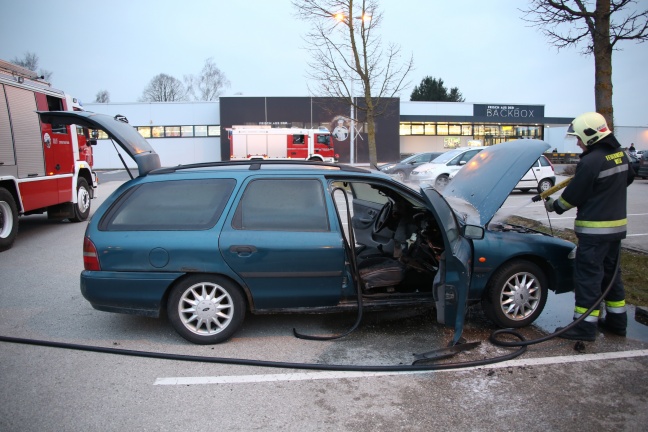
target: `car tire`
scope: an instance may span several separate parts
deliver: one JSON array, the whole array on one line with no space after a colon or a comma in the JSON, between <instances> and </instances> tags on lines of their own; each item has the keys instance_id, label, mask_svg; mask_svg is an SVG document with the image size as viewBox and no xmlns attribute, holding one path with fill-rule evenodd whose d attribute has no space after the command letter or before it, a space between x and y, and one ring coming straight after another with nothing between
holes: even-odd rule
<instances>
[{"instance_id":1,"label":"car tire","mask_svg":"<svg viewBox=\"0 0 648 432\"><path fill-rule=\"evenodd\" d=\"M233 282L225 278L212 275L200 275L196 274L181 280L173 287L167 302L167 313L170 321L175 330L185 339L196 344L216 344L228 340L238 329L242 323L245 316L245 303L241 289Z\"/></svg>"},{"instance_id":2,"label":"car tire","mask_svg":"<svg viewBox=\"0 0 648 432\"><path fill-rule=\"evenodd\" d=\"M554 185L552 181L549 179L543 179L539 182L537 190L539 194L540 193L544 192L549 189Z\"/></svg>"},{"instance_id":3,"label":"car tire","mask_svg":"<svg viewBox=\"0 0 648 432\"><path fill-rule=\"evenodd\" d=\"M18 212L15 200L12 194L4 188L0 188L0 252L9 249L13 244L17 235L18 229Z\"/></svg>"},{"instance_id":4,"label":"car tire","mask_svg":"<svg viewBox=\"0 0 648 432\"><path fill-rule=\"evenodd\" d=\"M397 178L399 181L403 182L407 180L407 176L404 171L400 170L398 170L394 172L394 174Z\"/></svg>"},{"instance_id":5,"label":"car tire","mask_svg":"<svg viewBox=\"0 0 648 432\"><path fill-rule=\"evenodd\" d=\"M486 288L482 301L482 307L487 317L497 325L504 328L517 328L524 327L532 323L541 313L547 301L548 291L546 276L539 266L529 261L523 260L516 260L508 263L499 268L492 276Z\"/></svg>"},{"instance_id":6,"label":"car tire","mask_svg":"<svg viewBox=\"0 0 648 432\"><path fill-rule=\"evenodd\" d=\"M74 206L74 212L75 216L69 219L72 222L81 222L87 220L89 216L90 212L91 202L91 198L90 189L87 181L83 178L79 177L77 184L77 202Z\"/></svg>"},{"instance_id":7,"label":"car tire","mask_svg":"<svg viewBox=\"0 0 648 432\"><path fill-rule=\"evenodd\" d=\"M435 183L435 188L438 190L442 190L446 187L449 182L449 175L447 174L441 174L436 178Z\"/></svg>"}]
</instances>

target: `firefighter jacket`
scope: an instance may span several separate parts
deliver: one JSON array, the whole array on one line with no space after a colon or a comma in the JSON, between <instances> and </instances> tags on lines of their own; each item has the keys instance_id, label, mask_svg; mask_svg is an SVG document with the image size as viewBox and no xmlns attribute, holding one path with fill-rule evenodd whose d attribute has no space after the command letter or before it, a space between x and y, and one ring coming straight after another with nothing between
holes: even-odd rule
<instances>
[{"instance_id":1,"label":"firefighter jacket","mask_svg":"<svg viewBox=\"0 0 648 432\"><path fill-rule=\"evenodd\" d=\"M563 192L559 199L554 201L554 209L559 214L577 206L577 213L574 230L578 236L594 236L602 240L619 240L626 237L627 217L627 186L634 181L634 173L629 163L629 157L622 149L614 135L610 134L597 143L589 147L582 153L573 178Z\"/></svg>"}]
</instances>

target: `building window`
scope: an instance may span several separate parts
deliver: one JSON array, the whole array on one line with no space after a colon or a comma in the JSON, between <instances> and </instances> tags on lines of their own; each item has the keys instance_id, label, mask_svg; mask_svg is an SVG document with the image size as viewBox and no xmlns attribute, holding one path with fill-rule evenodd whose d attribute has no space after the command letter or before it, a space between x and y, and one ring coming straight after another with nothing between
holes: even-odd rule
<instances>
[{"instance_id":1,"label":"building window","mask_svg":"<svg viewBox=\"0 0 648 432\"><path fill-rule=\"evenodd\" d=\"M211 137L212 136L220 136L220 127L218 126L208 126L208 131L207 135Z\"/></svg>"},{"instance_id":2,"label":"building window","mask_svg":"<svg viewBox=\"0 0 648 432\"><path fill-rule=\"evenodd\" d=\"M434 123L426 123L425 126L425 135L436 135L436 124Z\"/></svg>"},{"instance_id":3,"label":"building window","mask_svg":"<svg viewBox=\"0 0 648 432\"><path fill-rule=\"evenodd\" d=\"M438 123L437 126L437 135L449 135L449 127L447 123Z\"/></svg>"},{"instance_id":4,"label":"building window","mask_svg":"<svg viewBox=\"0 0 648 432\"><path fill-rule=\"evenodd\" d=\"M181 136L184 137L192 137L194 136L193 127L194 126L181 126Z\"/></svg>"},{"instance_id":5,"label":"building window","mask_svg":"<svg viewBox=\"0 0 648 432\"><path fill-rule=\"evenodd\" d=\"M164 136L164 126L153 126L152 129L152 133L151 137L154 138L163 138Z\"/></svg>"},{"instance_id":6,"label":"building window","mask_svg":"<svg viewBox=\"0 0 648 432\"><path fill-rule=\"evenodd\" d=\"M424 135L425 131L425 126L422 124L413 124L412 123L411 128L412 135Z\"/></svg>"},{"instance_id":7,"label":"building window","mask_svg":"<svg viewBox=\"0 0 648 432\"><path fill-rule=\"evenodd\" d=\"M207 126L194 126L194 136L198 137L202 137L207 136Z\"/></svg>"},{"instance_id":8,"label":"building window","mask_svg":"<svg viewBox=\"0 0 648 432\"><path fill-rule=\"evenodd\" d=\"M448 134L453 136L457 136L461 135L461 125L457 124L452 124L454 125L449 125L449 129Z\"/></svg>"},{"instance_id":9,"label":"building window","mask_svg":"<svg viewBox=\"0 0 648 432\"><path fill-rule=\"evenodd\" d=\"M400 123L400 129L399 134L404 136L411 135L411 124L409 123Z\"/></svg>"},{"instance_id":10,"label":"building window","mask_svg":"<svg viewBox=\"0 0 648 432\"><path fill-rule=\"evenodd\" d=\"M473 131L473 129L472 125L468 124L464 124L462 125L461 126L461 135L467 136L471 136Z\"/></svg>"},{"instance_id":11,"label":"building window","mask_svg":"<svg viewBox=\"0 0 648 432\"><path fill-rule=\"evenodd\" d=\"M164 126L165 132L164 136L167 137L180 137L181 135L179 126Z\"/></svg>"},{"instance_id":12,"label":"building window","mask_svg":"<svg viewBox=\"0 0 648 432\"><path fill-rule=\"evenodd\" d=\"M148 126L138 126L137 129L141 136L145 138L150 138L151 136L151 128Z\"/></svg>"}]
</instances>

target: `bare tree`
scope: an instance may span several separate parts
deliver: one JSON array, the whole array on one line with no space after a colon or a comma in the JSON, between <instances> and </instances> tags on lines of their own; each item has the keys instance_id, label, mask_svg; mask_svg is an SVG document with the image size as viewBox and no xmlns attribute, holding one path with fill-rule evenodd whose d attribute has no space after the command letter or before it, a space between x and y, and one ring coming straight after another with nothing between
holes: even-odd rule
<instances>
[{"instance_id":1,"label":"bare tree","mask_svg":"<svg viewBox=\"0 0 648 432\"><path fill-rule=\"evenodd\" d=\"M185 101L188 99L185 87L181 81L174 77L163 73L162 73L155 76L144 90L142 95L139 100L141 102L160 102L181 101Z\"/></svg>"},{"instance_id":2,"label":"bare tree","mask_svg":"<svg viewBox=\"0 0 648 432\"><path fill-rule=\"evenodd\" d=\"M15 64L30 70L38 74L42 79L49 82L53 73L47 70L38 68L39 58L35 53L30 52L26 52L21 59L16 57L10 61Z\"/></svg>"},{"instance_id":3,"label":"bare tree","mask_svg":"<svg viewBox=\"0 0 648 432\"><path fill-rule=\"evenodd\" d=\"M643 42L648 38L648 10L640 11L628 11L635 0L596 0L595 9L588 10L592 3L587 0L532 0L529 9L522 10L525 14L525 20L537 27L541 27L551 43L559 49L572 46L582 46L582 54L593 54L595 63L595 103L596 111L603 115L612 129L614 120L612 98L613 93L612 78L612 53L618 42L628 40Z\"/></svg>"},{"instance_id":4,"label":"bare tree","mask_svg":"<svg viewBox=\"0 0 648 432\"><path fill-rule=\"evenodd\" d=\"M109 103L110 101L110 96L108 91L106 90L101 90L96 94L95 103Z\"/></svg>"},{"instance_id":5,"label":"bare tree","mask_svg":"<svg viewBox=\"0 0 648 432\"><path fill-rule=\"evenodd\" d=\"M375 166L377 162L375 119L384 113L387 106L384 99L396 96L406 84L405 79L414 66L412 57L404 63L400 63L400 47L390 43L385 49L377 32L382 20L382 14L379 10L377 0L293 0L292 2L297 11L299 18L310 23L310 30L305 37L311 57L308 76L316 83L313 94L320 96L327 96L341 99L354 108L355 113L364 112L367 124L369 157L370 164ZM357 90L361 96L355 99Z\"/></svg>"},{"instance_id":6,"label":"bare tree","mask_svg":"<svg viewBox=\"0 0 648 432\"><path fill-rule=\"evenodd\" d=\"M230 82L222 71L215 65L213 58L207 58L201 73L199 76L189 75L184 75L184 80L187 87L187 93L193 96L194 100L209 101L215 101L222 94L224 89L230 86Z\"/></svg>"}]
</instances>

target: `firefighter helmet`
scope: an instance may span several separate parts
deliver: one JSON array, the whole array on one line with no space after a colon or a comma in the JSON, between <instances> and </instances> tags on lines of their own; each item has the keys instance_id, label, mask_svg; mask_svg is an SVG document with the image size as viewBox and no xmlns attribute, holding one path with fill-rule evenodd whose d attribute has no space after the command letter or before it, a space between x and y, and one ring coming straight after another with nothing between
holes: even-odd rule
<instances>
[{"instance_id":1,"label":"firefighter helmet","mask_svg":"<svg viewBox=\"0 0 648 432\"><path fill-rule=\"evenodd\" d=\"M567 132L568 135L573 135L579 137L584 144L588 146L592 145L611 133L605 119L601 114L594 112L587 112L575 118L570 125Z\"/></svg>"}]
</instances>

